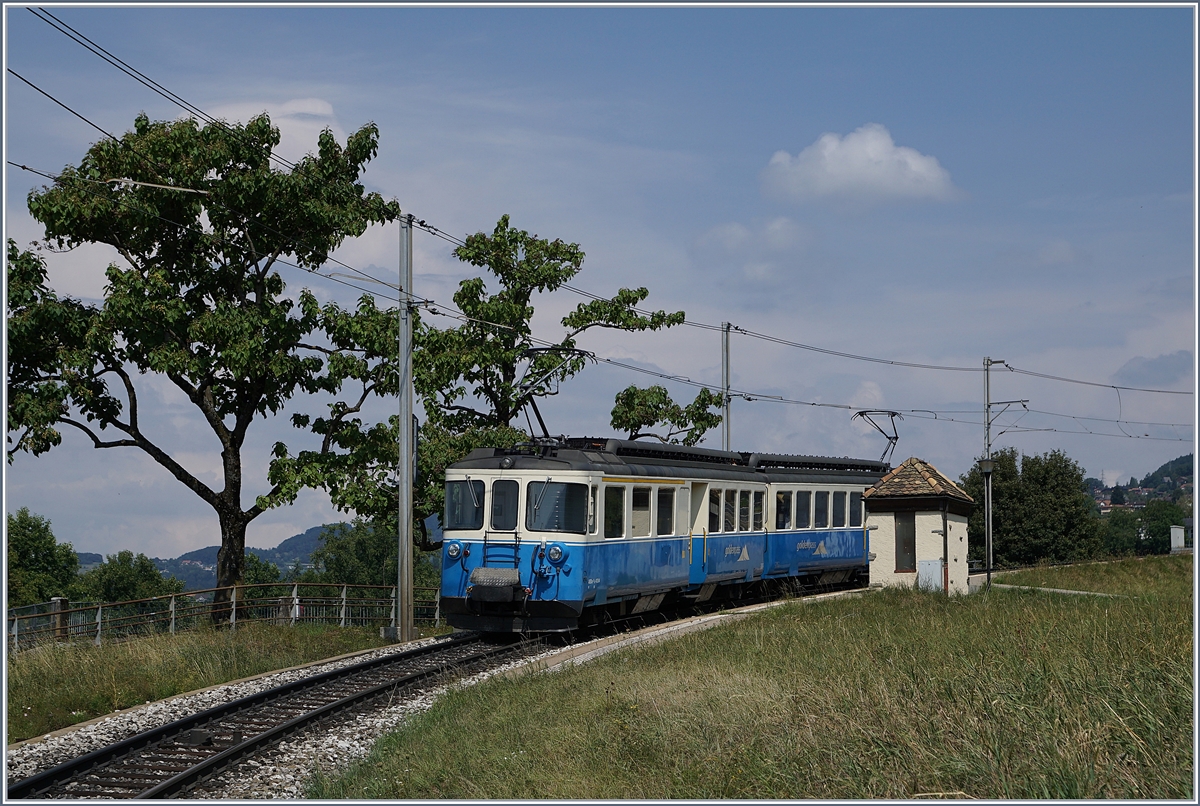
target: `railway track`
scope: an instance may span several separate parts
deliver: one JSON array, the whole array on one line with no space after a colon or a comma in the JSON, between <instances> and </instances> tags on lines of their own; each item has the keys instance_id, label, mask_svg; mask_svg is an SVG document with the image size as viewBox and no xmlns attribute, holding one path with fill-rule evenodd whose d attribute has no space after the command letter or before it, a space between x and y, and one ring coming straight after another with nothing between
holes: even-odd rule
<instances>
[{"instance_id":1,"label":"railway track","mask_svg":"<svg viewBox=\"0 0 1200 806\"><path fill-rule=\"evenodd\" d=\"M190 788L285 738L332 716L371 706L378 699L416 690L452 675L479 671L540 650L541 642L524 642L501 645L488 644L472 634L330 671L235 700L136 735L10 784L7 799L63 798L164 799L186 793Z\"/></svg>"}]
</instances>

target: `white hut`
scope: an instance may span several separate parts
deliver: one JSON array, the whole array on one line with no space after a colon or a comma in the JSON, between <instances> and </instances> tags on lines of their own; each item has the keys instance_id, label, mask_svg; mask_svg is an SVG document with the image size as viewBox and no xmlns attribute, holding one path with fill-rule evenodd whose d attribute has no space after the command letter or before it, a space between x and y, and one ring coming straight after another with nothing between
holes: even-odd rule
<instances>
[{"instance_id":1,"label":"white hut","mask_svg":"<svg viewBox=\"0 0 1200 806\"><path fill-rule=\"evenodd\" d=\"M952 481L931 465L917 458L909 458L863 494L869 538L870 580L872 586L904 585L964 594L968 592L967 536L967 520L974 500Z\"/></svg>"}]
</instances>

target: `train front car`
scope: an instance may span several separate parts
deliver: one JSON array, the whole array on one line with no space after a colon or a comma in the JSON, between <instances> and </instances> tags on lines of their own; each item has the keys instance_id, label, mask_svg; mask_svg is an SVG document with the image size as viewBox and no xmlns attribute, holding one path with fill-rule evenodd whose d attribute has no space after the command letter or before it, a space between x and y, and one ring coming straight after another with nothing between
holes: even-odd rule
<instances>
[{"instance_id":1,"label":"train front car","mask_svg":"<svg viewBox=\"0 0 1200 806\"><path fill-rule=\"evenodd\" d=\"M490 632L566 631L575 627L583 607L583 544L595 507L589 499L589 471L581 463L557 458L557 449L506 450L485 448L475 450L464 460L447 468L442 553L441 613L452 627Z\"/></svg>"},{"instance_id":2,"label":"train front car","mask_svg":"<svg viewBox=\"0 0 1200 806\"><path fill-rule=\"evenodd\" d=\"M851 459L738 453L635 441L580 438L549 445L501 449L479 449L447 469L442 558L441 613L453 627L491 632L565 631L586 624L686 603L740 598L751 588L790 578L830 585L859 577L867 568L868 542L863 522L862 493L887 471L882 463Z\"/></svg>"}]
</instances>

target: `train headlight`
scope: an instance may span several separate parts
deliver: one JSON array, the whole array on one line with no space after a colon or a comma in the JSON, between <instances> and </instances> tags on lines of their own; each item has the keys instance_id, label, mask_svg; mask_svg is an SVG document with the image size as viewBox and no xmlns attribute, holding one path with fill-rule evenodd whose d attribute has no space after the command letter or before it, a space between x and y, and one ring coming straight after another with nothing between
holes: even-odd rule
<instances>
[{"instance_id":1,"label":"train headlight","mask_svg":"<svg viewBox=\"0 0 1200 806\"><path fill-rule=\"evenodd\" d=\"M447 547L447 556L451 559L456 559L462 554L462 547L460 543L456 542L450 542Z\"/></svg>"},{"instance_id":2,"label":"train headlight","mask_svg":"<svg viewBox=\"0 0 1200 806\"><path fill-rule=\"evenodd\" d=\"M552 544L547 550L547 558L553 563L557 563L561 561L565 555L563 548L556 544Z\"/></svg>"}]
</instances>

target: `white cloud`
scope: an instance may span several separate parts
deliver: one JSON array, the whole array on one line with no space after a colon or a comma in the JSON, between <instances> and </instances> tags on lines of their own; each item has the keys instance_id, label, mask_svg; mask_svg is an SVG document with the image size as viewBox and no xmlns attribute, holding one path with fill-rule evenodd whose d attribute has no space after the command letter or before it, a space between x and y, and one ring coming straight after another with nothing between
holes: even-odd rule
<instances>
[{"instance_id":1,"label":"white cloud","mask_svg":"<svg viewBox=\"0 0 1200 806\"><path fill-rule=\"evenodd\" d=\"M241 102L217 106L210 111L213 116L227 121L244 123L263 112L268 114L273 125L280 130L281 142L275 153L279 156L294 162L310 152L316 153L319 134L328 127L340 143L344 143L347 135L334 113L332 104L325 100L314 98L302 98L279 103Z\"/></svg>"},{"instance_id":2,"label":"white cloud","mask_svg":"<svg viewBox=\"0 0 1200 806\"><path fill-rule=\"evenodd\" d=\"M794 157L782 149L775 153L762 175L764 187L769 194L788 199L804 201L819 198L839 198L847 200L871 202L908 199L948 200L957 195L950 176L935 157L924 155L909 147L896 145L887 129L880 124L870 123L843 137L835 133L826 133Z\"/></svg>"}]
</instances>

